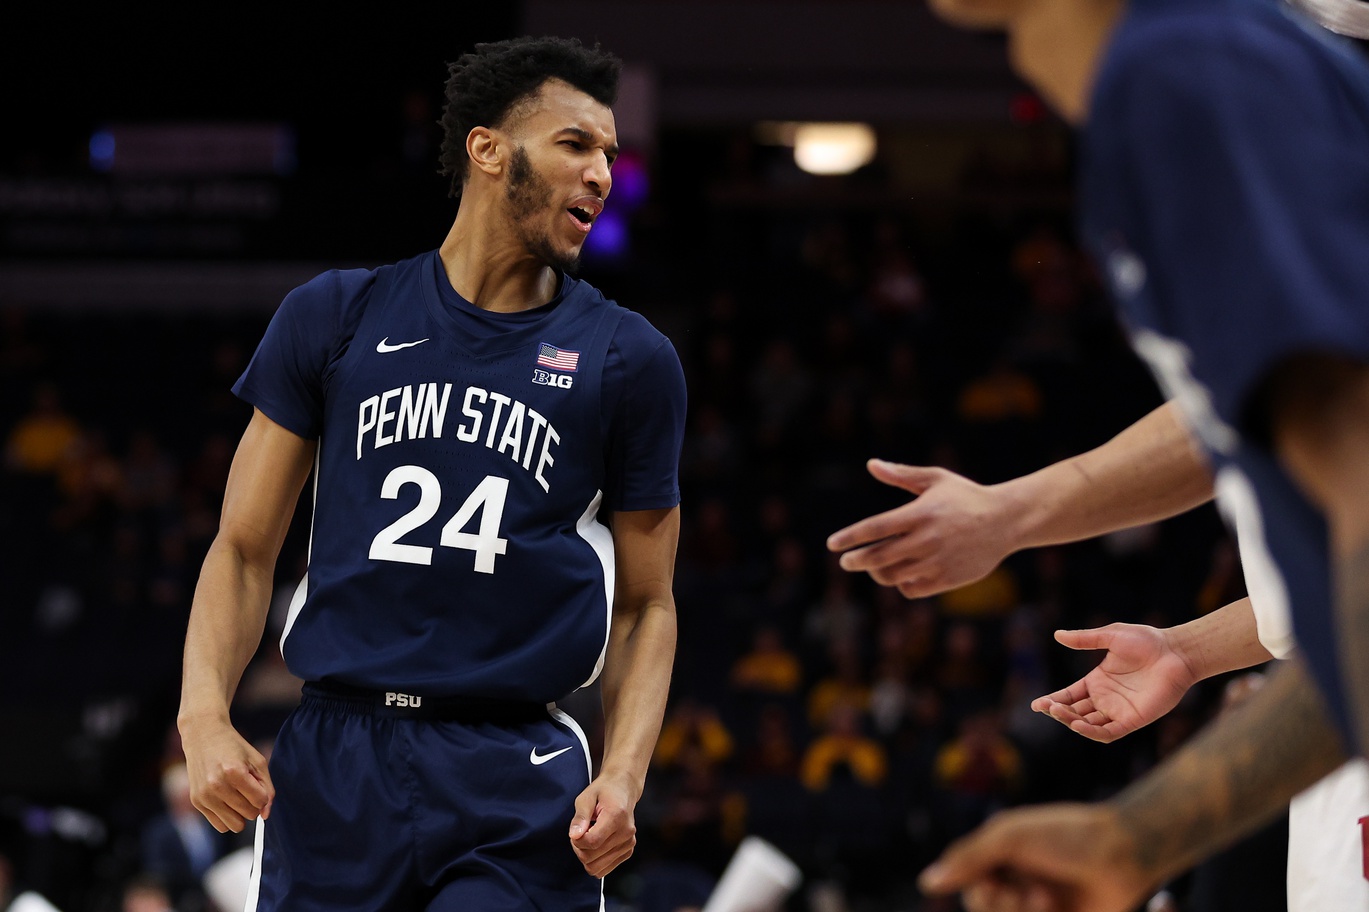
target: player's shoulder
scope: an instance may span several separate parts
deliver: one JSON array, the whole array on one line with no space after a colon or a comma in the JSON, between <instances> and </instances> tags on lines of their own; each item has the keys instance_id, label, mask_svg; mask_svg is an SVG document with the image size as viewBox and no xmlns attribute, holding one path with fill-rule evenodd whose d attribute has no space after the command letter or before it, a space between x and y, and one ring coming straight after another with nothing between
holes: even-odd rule
<instances>
[{"instance_id":1,"label":"player's shoulder","mask_svg":"<svg viewBox=\"0 0 1369 912\"><path fill-rule=\"evenodd\" d=\"M612 339L612 345L629 363L648 358L661 349L668 346L673 351L669 338L654 326L646 316L621 304L584 280L575 280L576 284L573 291L583 302L582 306L607 309L618 318Z\"/></svg>"},{"instance_id":2,"label":"player's shoulder","mask_svg":"<svg viewBox=\"0 0 1369 912\"><path fill-rule=\"evenodd\" d=\"M383 277L398 285L420 281L435 252L431 252L390 264L374 267L338 268L327 270L293 289L282 302L281 312L310 335L325 335L336 343L338 339L348 337L359 323L378 283Z\"/></svg>"},{"instance_id":3,"label":"player's shoulder","mask_svg":"<svg viewBox=\"0 0 1369 912\"><path fill-rule=\"evenodd\" d=\"M286 296L282 306L302 315L335 318L366 298L373 286L380 269L375 268L329 269L293 289Z\"/></svg>"},{"instance_id":4,"label":"player's shoulder","mask_svg":"<svg viewBox=\"0 0 1369 912\"><path fill-rule=\"evenodd\" d=\"M1230 96L1230 89L1265 84L1296 92L1298 85L1318 81L1329 71L1353 70L1362 63L1353 59L1341 41L1274 0L1135 0L1117 29L1100 72L1094 101L1102 104L1137 91L1153 91L1159 82L1165 89L1193 98Z\"/></svg>"}]
</instances>

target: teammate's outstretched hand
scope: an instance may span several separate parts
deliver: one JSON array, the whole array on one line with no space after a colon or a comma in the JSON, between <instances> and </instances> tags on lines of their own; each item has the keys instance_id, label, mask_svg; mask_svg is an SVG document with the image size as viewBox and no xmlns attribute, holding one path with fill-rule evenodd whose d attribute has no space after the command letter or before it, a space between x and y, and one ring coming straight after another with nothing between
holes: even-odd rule
<instances>
[{"instance_id":1,"label":"teammate's outstretched hand","mask_svg":"<svg viewBox=\"0 0 1369 912\"><path fill-rule=\"evenodd\" d=\"M1048 715L1085 737L1102 742L1112 742L1154 721L1175 707L1188 689L1199 679L1187 662L1173 648L1165 630L1141 625L1114 623L1098 629L1056 631L1055 640L1075 650L1108 650L1101 663L1083 678L1062 690L1033 700L1031 709Z\"/></svg>"},{"instance_id":2,"label":"teammate's outstretched hand","mask_svg":"<svg viewBox=\"0 0 1369 912\"><path fill-rule=\"evenodd\" d=\"M576 812L569 829L571 845L587 872L601 879L633 854L636 845L635 808L636 801L628 777L602 773L575 799Z\"/></svg>"},{"instance_id":3,"label":"teammate's outstretched hand","mask_svg":"<svg viewBox=\"0 0 1369 912\"><path fill-rule=\"evenodd\" d=\"M919 495L905 505L857 522L829 536L827 544L830 551L843 552L840 566L849 571L865 571L880 584L897 587L908 598L926 597L982 579L1018 546L1006 514L1011 505L992 487L981 485L945 469L903 465L872 459L867 462L868 471L879 481Z\"/></svg>"},{"instance_id":4,"label":"teammate's outstretched hand","mask_svg":"<svg viewBox=\"0 0 1369 912\"><path fill-rule=\"evenodd\" d=\"M248 822L259 817L268 818L275 793L264 756L226 723L182 726L182 745L186 757L192 803L219 832L241 832Z\"/></svg>"},{"instance_id":5,"label":"teammate's outstretched hand","mask_svg":"<svg viewBox=\"0 0 1369 912\"><path fill-rule=\"evenodd\" d=\"M1016 809L1000 813L971 834L953 843L934 864L923 871L918 882L923 891L936 896L960 891L968 912L1129 912L1143 900L1153 885L1138 863L1135 847L1114 809L1107 805L1056 804Z\"/></svg>"}]
</instances>

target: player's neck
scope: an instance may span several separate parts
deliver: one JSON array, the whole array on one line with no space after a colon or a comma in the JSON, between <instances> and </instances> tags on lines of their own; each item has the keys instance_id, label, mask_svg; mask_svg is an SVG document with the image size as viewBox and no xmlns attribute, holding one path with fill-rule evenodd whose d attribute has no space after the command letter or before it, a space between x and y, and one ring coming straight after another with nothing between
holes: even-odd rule
<instances>
[{"instance_id":1,"label":"player's neck","mask_svg":"<svg viewBox=\"0 0 1369 912\"><path fill-rule=\"evenodd\" d=\"M1023 11L1009 28L1010 55L1014 69L1040 92L1045 100L1073 125L1085 122L1097 69L1116 25L1125 10L1125 0L1038 0L1023 6Z\"/></svg>"},{"instance_id":2,"label":"player's neck","mask_svg":"<svg viewBox=\"0 0 1369 912\"><path fill-rule=\"evenodd\" d=\"M507 224L506 220L478 212L479 206L463 204L439 251L448 280L453 288L462 298L483 309L498 312L513 312L531 309L547 303L555 296L559 281L557 272L527 252L526 245L510 231L491 231L490 224Z\"/></svg>"}]
</instances>

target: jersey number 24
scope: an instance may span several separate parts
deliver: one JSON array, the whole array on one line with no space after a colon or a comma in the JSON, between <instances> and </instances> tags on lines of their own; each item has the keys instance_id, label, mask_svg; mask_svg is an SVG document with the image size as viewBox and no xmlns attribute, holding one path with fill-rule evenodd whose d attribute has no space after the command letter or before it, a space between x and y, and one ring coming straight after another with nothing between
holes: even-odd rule
<instances>
[{"instance_id":1,"label":"jersey number 24","mask_svg":"<svg viewBox=\"0 0 1369 912\"><path fill-rule=\"evenodd\" d=\"M494 573L495 557L507 553L507 539L498 537L509 483L507 478L486 476L467 497L453 516L443 525L439 540L441 546L473 551L475 555L475 571L488 574ZM400 538L430 521L439 511L442 499L441 482L431 471L417 465L403 465L392 470L382 483L381 498L394 501L403 485L414 484L420 488L420 501L408 512L380 531L372 541L369 553L370 559L431 566L433 558L433 547L400 543ZM481 509L478 531L474 533L462 531L472 519L477 509Z\"/></svg>"}]
</instances>

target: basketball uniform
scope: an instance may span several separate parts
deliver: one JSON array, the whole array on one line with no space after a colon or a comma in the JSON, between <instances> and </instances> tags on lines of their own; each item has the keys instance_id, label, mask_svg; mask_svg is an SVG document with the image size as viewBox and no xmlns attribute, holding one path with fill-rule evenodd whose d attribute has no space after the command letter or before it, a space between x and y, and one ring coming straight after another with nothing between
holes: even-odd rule
<instances>
[{"instance_id":1,"label":"basketball uniform","mask_svg":"<svg viewBox=\"0 0 1369 912\"><path fill-rule=\"evenodd\" d=\"M603 890L574 857L567 834L575 796L588 784L591 765L583 732L553 702L594 680L603 666L614 588L613 542L602 513L674 507L679 501L677 469L684 419L684 378L672 345L645 320L568 275L549 304L511 315L484 311L457 296L436 251L390 266L325 273L287 296L234 391L286 430L318 442L308 569L290 608L280 646L290 670L308 683L300 706L281 731L270 763L277 794L269 821L259 822L250 909L599 909Z\"/></svg>"}]
</instances>

